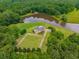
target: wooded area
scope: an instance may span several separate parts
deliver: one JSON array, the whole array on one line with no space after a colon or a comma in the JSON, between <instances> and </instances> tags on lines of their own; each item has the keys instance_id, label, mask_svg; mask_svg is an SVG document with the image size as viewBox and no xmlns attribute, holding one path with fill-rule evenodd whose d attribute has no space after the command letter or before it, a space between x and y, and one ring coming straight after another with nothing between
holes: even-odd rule
<instances>
[{"instance_id":1,"label":"wooded area","mask_svg":"<svg viewBox=\"0 0 79 59\"><path fill-rule=\"evenodd\" d=\"M22 19L21 20L21 16L26 15L29 13L37 12L42 13L49 14L47 15L54 16L58 16L64 14L66 14L74 10L75 9L77 9L78 11L79 7L79 0L0 0L0 59L79 59L79 35L75 33L72 34L65 38L65 36L62 32L58 31L54 28L52 27L48 27L52 29L52 33L51 31L49 38L48 36L47 46L47 50L46 52L42 52L39 48L35 50L35 49L30 50L28 47L27 51L24 47L24 49L19 48L19 49L16 48L16 39L20 37L18 36L25 34L23 33L27 33L27 30L23 28L24 29L19 29L19 28L15 26L9 27L10 25L14 24L21 23ZM63 22L66 22L67 21L65 17L64 19L64 15L61 20L63 20ZM19 52L20 53L17 53L17 49Z\"/></svg>"}]
</instances>

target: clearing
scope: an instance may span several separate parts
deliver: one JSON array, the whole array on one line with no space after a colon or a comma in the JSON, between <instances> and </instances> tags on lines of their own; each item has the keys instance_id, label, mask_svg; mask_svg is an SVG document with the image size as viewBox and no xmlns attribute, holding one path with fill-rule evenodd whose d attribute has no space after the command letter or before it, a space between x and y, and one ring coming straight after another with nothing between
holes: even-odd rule
<instances>
[{"instance_id":1,"label":"clearing","mask_svg":"<svg viewBox=\"0 0 79 59\"><path fill-rule=\"evenodd\" d=\"M44 22L37 22L33 23L23 23L13 24L8 27L12 27L11 28L15 26L16 27L19 29L26 29L27 31L27 33L25 35L21 36L18 42L18 46L17 44L18 47L27 48L38 48L40 44L40 47L42 44L42 49L45 51L47 47L46 45L47 43L47 39L50 33L48 33L44 36L46 37L43 36L45 35L38 35L40 34L37 35L32 32L35 27L38 26L43 26L47 28L50 27L54 27L57 31L61 31L64 35L66 37L72 34L73 32L67 29L64 29L64 28L51 25ZM42 42L41 40L44 38L45 38Z\"/></svg>"}]
</instances>

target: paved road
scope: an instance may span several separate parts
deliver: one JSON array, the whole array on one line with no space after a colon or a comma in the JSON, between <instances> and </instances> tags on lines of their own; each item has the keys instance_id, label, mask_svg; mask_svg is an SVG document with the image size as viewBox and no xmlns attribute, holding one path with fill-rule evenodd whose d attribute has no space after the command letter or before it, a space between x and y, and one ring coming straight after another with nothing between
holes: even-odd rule
<instances>
[{"instance_id":1,"label":"paved road","mask_svg":"<svg viewBox=\"0 0 79 59\"><path fill-rule=\"evenodd\" d=\"M69 29L77 33L79 33L79 24L70 23L66 23L66 24L65 28Z\"/></svg>"}]
</instances>

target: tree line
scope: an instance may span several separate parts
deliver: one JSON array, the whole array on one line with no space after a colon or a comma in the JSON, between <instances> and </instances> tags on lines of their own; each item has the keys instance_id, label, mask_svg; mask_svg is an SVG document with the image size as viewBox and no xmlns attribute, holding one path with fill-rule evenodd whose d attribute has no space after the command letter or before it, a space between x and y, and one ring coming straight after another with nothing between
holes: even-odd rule
<instances>
[{"instance_id":1,"label":"tree line","mask_svg":"<svg viewBox=\"0 0 79 59\"><path fill-rule=\"evenodd\" d=\"M65 14L73 10L75 9L73 8L75 8L79 9L79 0L60 0L62 1L58 0L39 0L41 1L37 0L27 0L29 1L25 0L6 0L8 1L4 0L1 0L0 3L0 25L7 25L20 22L21 17L20 16L24 15L31 12L39 12L48 14L52 16L57 16L58 15Z\"/></svg>"}]
</instances>

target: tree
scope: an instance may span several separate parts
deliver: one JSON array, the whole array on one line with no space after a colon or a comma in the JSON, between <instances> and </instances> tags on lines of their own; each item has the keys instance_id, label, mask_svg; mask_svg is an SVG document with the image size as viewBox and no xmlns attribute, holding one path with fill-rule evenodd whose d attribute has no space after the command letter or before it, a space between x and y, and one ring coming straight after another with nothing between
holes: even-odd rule
<instances>
[{"instance_id":1,"label":"tree","mask_svg":"<svg viewBox=\"0 0 79 59\"><path fill-rule=\"evenodd\" d=\"M7 10L1 14L0 15L0 25L7 25L16 23L20 22L20 20L19 15L9 10Z\"/></svg>"},{"instance_id":2,"label":"tree","mask_svg":"<svg viewBox=\"0 0 79 59\"><path fill-rule=\"evenodd\" d=\"M68 37L71 42L74 43L78 44L79 46L79 35L75 33L73 34Z\"/></svg>"},{"instance_id":3,"label":"tree","mask_svg":"<svg viewBox=\"0 0 79 59\"><path fill-rule=\"evenodd\" d=\"M66 23L67 22L67 18L66 15L63 15L61 19L62 21Z\"/></svg>"},{"instance_id":4,"label":"tree","mask_svg":"<svg viewBox=\"0 0 79 59\"><path fill-rule=\"evenodd\" d=\"M48 29L49 29L53 32L57 31L56 30L56 29L52 27L48 27Z\"/></svg>"},{"instance_id":5,"label":"tree","mask_svg":"<svg viewBox=\"0 0 79 59\"><path fill-rule=\"evenodd\" d=\"M26 53L26 48L23 48L23 52Z\"/></svg>"},{"instance_id":6,"label":"tree","mask_svg":"<svg viewBox=\"0 0 79 59\"><path fill-rule=\"evenodd\" d=\"M22 34L26 33L26 29L22 29L21 31L21 35L24 35Z\"/></svg>"},{"instance_id":7,"label":"tree","mask_svg":"<svg viewBox=\"0 0 79 59\"><path fill-rule=\"evenodd\" d=\"M36 51L41 52L41 49L39 48L36 49L38 50Z\"/></svg>"},{"instance_id":8,"label":"tree","mask_svg":"<svg viewBox=\"0 0 79 59\"><path fill-rule=\"evenodd\" d=\"M30 48L28 48L27 47L26 52L31 52Z\"/></svg>"},{"instance_id":9,"label":"tree","mask_svg":"<svg viewBox=\"0 0 79 59\"><path fill-rule=\"evenodd\" d=\"M61 24L62 26L66 26L65 25L67 21L67 18L64 14L61 18L61 22L62 20Z\"/></svg>"},{"instance_id":10,"label":"tree","mask_svg":"<svg viewBox=\"0 0 79 59\"><path fill-rule=\"evenodd\" d=\"M22 48L20 46L18 49L19 52L23 52Z\"/></svg>"}]
</instances>

